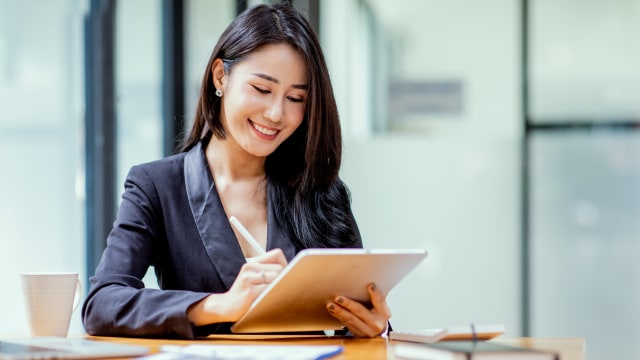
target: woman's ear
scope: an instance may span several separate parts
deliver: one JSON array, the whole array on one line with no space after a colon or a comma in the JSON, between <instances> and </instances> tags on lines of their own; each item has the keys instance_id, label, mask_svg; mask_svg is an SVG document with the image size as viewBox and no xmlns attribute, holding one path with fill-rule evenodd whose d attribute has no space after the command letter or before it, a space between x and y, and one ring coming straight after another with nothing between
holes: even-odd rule
<instances>
[{"instance_id":1,"label":"woman's ear","mask_svg":"<svg viewBox=\"0 0 640 360\"><path fill-rule=\"evenodd\" d=\"M211 67L212 79L213 84L215 88L220 90L224 92L224 86L225 78L224 65L223 61L219 58L214 60L214 61Z\"/></svg>"}]
</instances>

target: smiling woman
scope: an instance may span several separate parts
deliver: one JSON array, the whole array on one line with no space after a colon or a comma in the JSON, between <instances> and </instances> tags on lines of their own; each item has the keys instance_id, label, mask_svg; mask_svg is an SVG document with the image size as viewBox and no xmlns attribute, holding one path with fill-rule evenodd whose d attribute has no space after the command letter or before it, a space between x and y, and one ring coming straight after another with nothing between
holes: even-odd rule
<instances>
[{"instance_id":1,"label":"smiling woman","mask_svg":"<svg viewBox=\"0 0 640 360\"><path fill-rule=\"evenodd\" d=\"M302 56L292 47L284 42L262 46L244 60L233 67L233 72L225 73L224 63L222 59L216 59L213 64L212 74L214 86L227 97L221 103L220 119L229 136L227 140L238 145L244 151L235 155L242 157L254 157L260 163L297 129L303 121L307 96L306 69ZM215 147L216 142L210 147Z\"/></svg>"},{"instance_id":2,"label":"smiling woman","mask_svg":"<svg viewBox=\"0 0 640 360\"><path fill-rule=\"evenodd\" d=\"M341 134L337 109L322 50L306 19L290 4L254 6L236 18L222 34L206 66L193 126L180 154L131 168L127 178L118 216L83 306L83 322L88 334L193 338L200 335L229 332L232 324L243 316L253 301L300 250L307 248L337 248L362 247L347 188L338 176L341 157ZM373 337L383 333L390 315L385 296L371 283L365 291L370 295L366 305L340 295L327 304L327 311L345 325L354 336ZM251 250L229 224L229 216L237 218L255 238L260 248ZM141 279L153 264L161 289L146 289Z\"/></svg>"}]
</instances>

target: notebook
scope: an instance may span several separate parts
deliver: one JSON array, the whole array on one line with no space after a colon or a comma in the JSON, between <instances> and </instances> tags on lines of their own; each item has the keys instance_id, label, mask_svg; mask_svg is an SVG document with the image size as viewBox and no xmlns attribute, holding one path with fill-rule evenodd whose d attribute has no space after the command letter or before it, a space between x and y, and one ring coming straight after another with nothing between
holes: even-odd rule
<instances>
[{"instance_id":1,"label":"notebook","mask_svg":"<svg viewBox=\"0 0 640 360\"><path fill-rule=\"evenodd\" d=\"M470 359L477 360L498 360L502 359L507 360L559 360L559 355L553 352L537 350L528 348L510 346L484 341L446 341L448 342L428 343L406 343L400 342L395 344L394 349L394 354L397 359L419 359L442 360L466 360Z\"/></svg>"},{"instance_id":2,"label":"notebook","mask_svg":"<svg viewBox=\"0 0 640 360\"><path fill-rule=\"evenodd\" d=\"M82 339L45 337L36 337L27 339L8 339L0 340L0 360L52 359L88 359L141 356L149 353L149 348L140 346L117 344L104 341L98 341Z\"/></svg>"},{"instance_id":3,"label":"notebook","mask_svg":"<svg viewBox=\"0 0 640 360\"><path fill-rule=\"evenodd\" d=\"M342 295L366 304L369 303L368 284L374 283L385 295L393 288L427 256L427 251L419 249L398 250L339 249L305 249L298 253L290 263L253 303L243 317L232 326L232 333L260 333L293 332L328 330L339 330L344 326L327 312L326 304L338 295Z\"/></svg>"},{"instance_id":4,"label":"notebook","mask_svg":"<svg viewBox=\"0 0 640 360\"><path fill-rule=\"evenodd\" d=\"M389 333L390 340L406 341L424 343L433 343L441 341L470 340L489 340L501 335L505 332L505 326L500 324L482 324L478 325L470 325L452 326L442 329L415 329L411 330L395 329Z\"/></svg>"}]
</instances>

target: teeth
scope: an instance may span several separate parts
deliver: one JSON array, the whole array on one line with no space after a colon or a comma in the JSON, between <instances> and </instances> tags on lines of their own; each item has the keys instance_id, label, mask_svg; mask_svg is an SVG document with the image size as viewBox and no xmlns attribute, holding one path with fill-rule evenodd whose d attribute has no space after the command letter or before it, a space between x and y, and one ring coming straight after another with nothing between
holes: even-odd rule
<instances>
[{"instance_id":1,"label":"teeth","mask_svg":"<svg viewBox=\"0 0 640 360\"><path fill-rule=\"evenodd\" d=\"M275 135L277 132L277 130L268 129L256 123L253 123L254 128L256 128L259 132L269 136Z\"/></svg>"}]
</instances>

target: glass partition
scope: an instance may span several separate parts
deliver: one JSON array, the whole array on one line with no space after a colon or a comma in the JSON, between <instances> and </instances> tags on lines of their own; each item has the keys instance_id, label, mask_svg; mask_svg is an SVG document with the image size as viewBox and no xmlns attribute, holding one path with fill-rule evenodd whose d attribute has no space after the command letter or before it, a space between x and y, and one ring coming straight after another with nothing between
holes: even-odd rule
<instances>
[{"instance_id":1,"label":"glass partition","mask_svg":"<svg viewBox=\"0 0 640 360\"><path fill-rule=\"evenodd\" d=\"M583 123L610 123L618 121L640 120L640 42L638 38L640 31L640 1L630 0L615 0L606 2L574 0L537 0L529 1L531 25L530 36L530 116L533 122L543 124L568 122Z\"/></svg>"},{"instance_id":2,"label":"glass partition","mask_svg":"<svg viewBox=\"0 0 640 360\"><path fill-rule=\"evenodd\" d=\"M618 0L605 2L570 0L529 1L530 103L530 183L531 335L537 336L582 337L586 339L588 360L640 358L640 348L634 340L640 335L634 321L640 314L637 304L640 299L640 289L635 283L640 271L635 250L638 246L638 219L640 215L638 184L640 180L640 135L637 130L640 119L640 25L640 0Z\"/></svg>"},{"instance_id":3,"label":"glass partition","mask_svg":"<svg viewBox=\"0 0 640 360\"><path fill-rule=\"evenodd\" d=\"M532 306L531 311L532 335L548 337L581 337L586 339L588 359L630 359L640 357L640 345L635 341L640 335L635 322L640 316L640 287L636 284L640 274L640 264L637 257L640 252L640 189L638 185L640 181L640 134L633 132L560 132L535 134L532 139L531 184L531 242Z\"/></svg>"},{"instance_id":4,"label":"glass partition","mask_svg":"<svg viewBox=\"0 0 640 360\"><path fill-rule=\"evenodd\" d=\"M187 129L190 129L194 117L196 104L200 91L203 75L212 51L219 37L227 26L235 17L235 1L231 0L218 1L200 0L186 0L185 5L185 52L186 56L185 63L185 108L186 114L185 121Z\"/></svg>"},{"instance_id":5,"label":"glass partition","mask_svg":"<svg viewBox=\"0 0 640 360\"><path fill-rule=\"evenodd\" d=\"M360 227L365 248L426 248L430 256L389 294L389 301L393 312L392 325L397 328L445 327L458 324L503 322L511 336L519 336L521 327L520 238L520 167L522 124L521 108L520 37L519 3L511 0L480 2L472 0L452 1L323 0L320 4L320 35L333 82L344 130L343 166L341 176L351 190L354 214ZM477 281L477 273L492 281Z\"/></svg>"}]
</instances>

